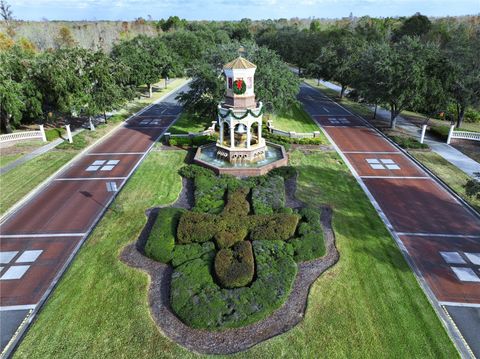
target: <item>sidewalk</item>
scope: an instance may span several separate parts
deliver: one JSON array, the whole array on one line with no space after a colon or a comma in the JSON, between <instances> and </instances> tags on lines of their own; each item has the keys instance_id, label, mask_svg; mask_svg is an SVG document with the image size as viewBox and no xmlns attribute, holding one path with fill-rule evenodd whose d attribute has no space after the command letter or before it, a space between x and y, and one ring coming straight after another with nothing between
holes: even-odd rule
<instances>
[{"instance_id":1,"label":"sidewalk","mask_svg":"<svg viewBox=\"0 0 480 359\"><path fill-rule=\"evenodd\" d=\"M427 134L425 136L425 143L430 146L431 150L439 155L465 173L471 177L474 177L474 172L480 172L480 164L448 144L439 141ZM414 125L402 116L397 116L397 127L400 127L412 136L419 139L421 134L421 129ZM377 119L381 119L388 123L390 122L390 111L380 107L377 107ZM321 80L320 83L325 86L338 92L340 92L340 88L339 86L327 81ZM374 106L369 106L372 111L374 110Z\"/></svg>"},{"instance_id":2,"label":"sidewalk","mask_svg":"<svg viewBox=\"0 0 480 359\"><path fill-rule=\"evenodd\" d=\"M20 165L49 151L65 141L62 137L55 140L41 147L40 147L33 151L24 155L16 160L0 168L0 176L6 173ZM83 129L79 129L72 132L72 137L84 130Z\"/></svg>"}]
</instances>

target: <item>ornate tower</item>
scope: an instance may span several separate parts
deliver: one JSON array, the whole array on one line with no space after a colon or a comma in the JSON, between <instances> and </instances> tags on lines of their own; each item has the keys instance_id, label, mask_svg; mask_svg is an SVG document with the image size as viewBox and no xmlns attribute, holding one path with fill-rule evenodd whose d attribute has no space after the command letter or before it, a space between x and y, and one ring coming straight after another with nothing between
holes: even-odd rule
<instances>
[{"instance_id":1,"label":"ornate tower","mask_svg":"<svg viewBox=\"0 0 480 359\"><path fill-rule=\"evenodd\" d=\"M223 69L226 79L226 92L225 101L218 106L218 122L220 130L219 140L217 142L217 157L225 159L233 163L253 162L265 159L266 147L265 141L262 137L262 119L263 107L261 102L256 102L254 91L254 77L256 66L241 56L226 64Z\"/></svg>"}]
</instances>

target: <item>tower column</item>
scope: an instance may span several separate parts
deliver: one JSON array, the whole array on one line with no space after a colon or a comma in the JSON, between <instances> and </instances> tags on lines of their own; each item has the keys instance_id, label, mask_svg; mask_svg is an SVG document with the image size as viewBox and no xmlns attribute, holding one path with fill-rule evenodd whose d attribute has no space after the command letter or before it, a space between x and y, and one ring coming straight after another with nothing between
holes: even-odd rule
<instances>
[{"instance_id":1,"label":"tower column","mask_svg":"<svg viewBox=\"0 0 480 359\"><path fill-rule=\"evenodd\" d=\"M258 121L258 142L259 144L261 140L262 128L262 121L260 121L262 120Z\"/></svg>"},{"instance_id":2,"label":"tower column","mask_svg":"<svg viewBox=\"0 0 480 359\"><path fill-rule=\"evenodd\" d=\"M230 124L230 148L234 148L234 127L235 127L231 122Z\"/></svg>"},{"instance_id":3,"label":"tower column","mask_svg":"<svg viewBox=\"0 0 480 359\"><path fill-rule=\"evenodd\" d=\"M222 119L220 119L219 132L219 139L220 145L223 145L224 137L224 123Z\"/></svg>"},{"instance_id":4,"label":"tower column","mask_svg":"<svg viewBox=\"0 0 480 359\"><path fill-rule=\"evenodd\" d=\"M247 138L246 147L249 148L250 148L251 144L251 124L248 124L247 129Z\"/></svg>"}]
</instances>

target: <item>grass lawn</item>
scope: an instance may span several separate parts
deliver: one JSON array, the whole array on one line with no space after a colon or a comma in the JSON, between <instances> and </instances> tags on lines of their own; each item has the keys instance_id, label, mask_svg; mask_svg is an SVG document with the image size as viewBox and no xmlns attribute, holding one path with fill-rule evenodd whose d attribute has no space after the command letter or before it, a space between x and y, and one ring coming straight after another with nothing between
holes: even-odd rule
<instances>
[{"instance_id":1,"label":"grass lawn","mask_svg":"<svg viewBox=\"0 0 480 359\"><path fill-rule=\"evenodd\" d=\"M52 150L35 158L19 166L0 176L0 186L2 189L0 192L0 214L4 213L12 206L47 178L75 156L76 152L56 150Z\"/></svg>"},{"instance_id":2,"label":"grass lawn","mask_svg":"<svg viewBox=\"0 0 480 359\"><path fill-rule=\"evenodd\" d=\"M464 186L470 177L464 173L460 171L453 165L436 153L432 152L415 151L411 150L410 153L411 154L440 178L459 195L479 211L480 211L480 200L475 198L469 197L466 195Z\"/></svg>"},{"instance_id":3,"label":"grass lawn","mask_svg":"<svg viewBox=\"0 0 480 359\"><path fill-rule=\"evenodd\" d=\"M334 224L340 256L339 263L319 278L312 287L309 298L308 310L304 321L294 329L235 356L241 358L317 357L354 358L452 358L458 355L402 256L371 205L336 153L316 152L308 156L296 151L291 154L291 162L299 169L298 198L312 204L330 203L334 209ZM117 199L119 212L108 212L79 253L76 259L41 312L16 353L16 358L78 358L82 357L111 358L197 358L198 355L185 350L163 336L150 317L147 302L148 276L121 263L117 257L124 246L136 239L146 221L144 212L149 206L172 203L181 189L181 178L176 172L183 163L185 151L164 151L151 153Z\"/></svg>"},{"instance_id":4,"label":"grass lawn","mask_svg":"<svg viewBox=\"0 0 480 359\"><path fill-rule=\"evenodd\" d=\"M152 98L143 98L132 102L128 104L128 110L123 110L111 117L107 124L100 125L96 127L96 131L85 130L73 137L73 143L63 142L54 149L19 166L0 176L0 185L2 189L0 192L0 215L6 212L8 209L75 156L83 149L96 141L105 135L118 125L119 123L138 111L161 97L167 92L182 85L186 80L184 79L178 79L171 82L166 89L159 90L153 94Z\"/></svg>"},{"instance_id":5,"label":"grass lawn","mask_svg":"<svg viewBox=\"0 0 480 359\"><path fill-rule=\"evenodd\" d=\"M175 134L185 134L192 133L201 132L208 128L215 119L210 118L206 118L202 116L198 116L198 115L185 112L181 114L177 121L170 127L169 132Z\"/></svg>"},{"instance_id":6,"label":"grass lawn","mask_svg":"<svg viewBox=\"0 0 480 359\"><path fill-rule=\"evenodd\" d=\"M319 129L317 125L305 111L301 106L295 105L271 117L273 124L274 128L285 131L292 131L300 133L319 131Z\"/></svg>"},{"instance_id":7,"label":"grass lawn","mask_svg":"<svg viewBox=\"0 0 480 359\"><path fill-rule=\"evenodd\" d=\"M22 154L18 153L8 154L2 154L4 153L0 154L0 168L5 166L10 163L16 160L21 157L22 157Z\"/></svg>"}]
</instances>

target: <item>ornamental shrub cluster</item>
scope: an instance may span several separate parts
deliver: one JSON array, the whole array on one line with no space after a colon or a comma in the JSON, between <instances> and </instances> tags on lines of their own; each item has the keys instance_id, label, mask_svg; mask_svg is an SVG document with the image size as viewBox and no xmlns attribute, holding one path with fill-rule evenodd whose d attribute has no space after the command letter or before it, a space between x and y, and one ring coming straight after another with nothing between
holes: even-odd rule
<instances>
[{"instance_id":1,"label":"ornamental shrub cluster","mask_svg":"<svg viewBox=\"0 0 480 359\"><path fill-rule=\"evenodd\" d=\"M192 146L196 147L200 146L216 141L216 139L214 136L202 135L201 136L189 137L171 137L168 141L168 145L172 146L176 146L185 147Z\"/></svg>"},{"instance_id":2,"label":"ornamental shrub cluster","mask_svg":"<svg viewBox=\"0 0 480 359\"><path fill-rule=\"evenodd\" d=\"M252 205L255 214L272 214L285 206L285 186L283 177L275 175L268 178L266 182L252 189Z\"/></svg>"},{"instance_id":3,"label":"ornamental shrub cluster","mask_svg":"<svg viewBox=\"0 0 480 359\"><path fill-rule=\"evenodd\" d=\"M241 241L234 245L231 249L225 248L217 252L214 263L215 274L222 287L227 288L236 288L246 286L252 281L254 274L254 260L252 246L249 241Z\"/></svg>"},{"instance_id":4,"label":"ornamental shrub cluster","mask_svg":"<svg viewBox=\"0 0 480 359\"><path fill-rule=\"evenodd\" d=\"M302 217L297 230L298 234L298 237L289 241L292 247L294 254L294 258L296 262L301 262L319 258L325 254L325 248L322 225L321 224L321 212L316 209L310 208L304 208L299 212Z\"/></svg>"},{"instance_id":5,"label":"ornamental shrub cluster","mask_svg":"<svg viewBox=\"0 0 480 359\"><path fill-rule=\"evenodd\" d=\"M285 241L293 237L299 220L299 215L295 214L280 213L266 216L256 216L256 226L250 231L250 238L253 240L281 240Z\"/></svg>"},{"instance_id":6,"label":"ornamental shrub cluster","mask_svg":"<svg viewBox=\"0 0 480 359\"><path fill-rule=\"evenodd\" d=\"M181 214L185 212L183 209L175 208L165 208L160 210L146 243L145 248L145 252L148 257L163 263L168 263L172 259L175 242L176 231Z\"/></svg>"},{"instance_id":7,"label":"ornamental shrub cluster","mask_svg":"<svg viewBox=\"0 0 480 359\"><path fill-rule=\"evenodd\" d=\"M232 289L221 288L212 277L210 269L213 264L213 259L206 255L193 259L174 268L171 284L171 304L174 311L184 323L194 328L216 330L241 327L255 322L268 316L281 306L290 294L297 271L297 267L292 257L293 251L284 241L254 241L252 245L256 263L256 277L250 286Z\"/></svg>"}]
</instances>

